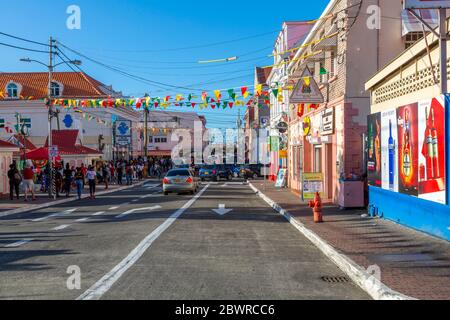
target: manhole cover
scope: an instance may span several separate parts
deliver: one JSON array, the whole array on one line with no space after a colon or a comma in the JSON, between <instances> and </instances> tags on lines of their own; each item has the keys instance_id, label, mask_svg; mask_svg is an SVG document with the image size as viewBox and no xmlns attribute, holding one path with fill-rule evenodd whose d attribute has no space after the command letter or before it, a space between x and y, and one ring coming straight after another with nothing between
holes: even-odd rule
<instances>
[{"instance_id":1,"label":"manhole cover","mask_svg":"<svg viewBox=\"0 0 450 320\"><path fill-rule=\"evenodd\" d=\"M320 278L325 282L330 283L348 283L350 281L347 277L343 276L324 276Z\"/></svg>"}]
</instances>

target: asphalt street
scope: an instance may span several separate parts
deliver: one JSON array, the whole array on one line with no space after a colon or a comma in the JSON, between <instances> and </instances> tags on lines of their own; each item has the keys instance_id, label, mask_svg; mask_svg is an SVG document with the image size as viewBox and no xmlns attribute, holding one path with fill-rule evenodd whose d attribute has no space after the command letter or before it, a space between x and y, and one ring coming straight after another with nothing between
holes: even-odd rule
<instances>
[{"instance_id":1,"label":"asphalt street","mask_svg":"<svg viewBox=\"0 0 450 320\"><path fill-rule=\"evenodd\" d=\"M102 196L94 200L82 200L31 212L0 218L0 299L93 299L136 299L140 300L179 299L232 299L369 299L368 295L351 282L328 283L321 278L345 275L302 235L241 182L203 184L198 195L162 195L161 187L149 181L146 185ZM81 288L74 288L67 285L75 269L80 271Z\"/></svg>"}]
</instances>

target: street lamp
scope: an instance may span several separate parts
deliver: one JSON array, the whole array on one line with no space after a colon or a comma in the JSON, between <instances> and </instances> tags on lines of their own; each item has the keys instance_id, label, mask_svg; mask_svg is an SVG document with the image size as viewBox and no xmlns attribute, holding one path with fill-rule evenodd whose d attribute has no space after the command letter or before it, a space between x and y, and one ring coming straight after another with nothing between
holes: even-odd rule
<instances>
[{"instance_id":1,"label":"street lamp","mask_svg":"<svg viewBox=\"0 0 450 320\"><path fill-rule=\"evenodd\" d=\"M52 118L56 116L57 114L53 109L51 102L52 96L52 92L53 72L54 68L62 64L70 64L78 66L83 62L79 60L64 61L55 65L53 63L53 54L58 54L53 51L54 47L55 40L50 37L49 44L49 63L48 65L42 62L28 58L24 58L20 59L21 62L32 63L32 62L40 64L44 66L48 69L49 80L48 85L48 101L49 105L48 118L48 132L49 130L48 145L49 149L53 146L52 139ZM56 199L56 192L53 192L54 185L54 181L52 165L53 161L52 156L49 151L48 159L50 166L50 175L49 192L49 196Z\"/></svg>"}]
</instances>

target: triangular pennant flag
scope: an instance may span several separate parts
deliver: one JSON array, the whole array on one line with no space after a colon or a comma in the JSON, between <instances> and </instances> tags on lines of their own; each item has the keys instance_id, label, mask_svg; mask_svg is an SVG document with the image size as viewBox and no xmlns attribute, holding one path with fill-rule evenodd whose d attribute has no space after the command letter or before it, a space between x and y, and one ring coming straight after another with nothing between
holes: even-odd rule
<instances>
[{"instance_id":1,"label":"triangular pennant flag","mask_svg":"<svg viewBox=\"0 0 450 320\"><path fill-rule=\"evenodd\" d=\"M219 90L215 90L214 92L215 96L218 101L221 100L222 96L221 91Z\"/></svg>"}]
</instances>

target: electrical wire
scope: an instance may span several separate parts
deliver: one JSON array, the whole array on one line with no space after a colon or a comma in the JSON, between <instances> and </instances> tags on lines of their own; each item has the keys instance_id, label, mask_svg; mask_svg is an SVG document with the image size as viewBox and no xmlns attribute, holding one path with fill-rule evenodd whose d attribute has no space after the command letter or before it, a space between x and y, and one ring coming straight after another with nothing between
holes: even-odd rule
<instances>
[{"instance_id":1,"label":"electrical wire","mask_svg":"<svg viewBox=\"0 0 450 320\"><path fill-rule=\"evenodd\" d=\"M0 42L0 45L16 49L32 52L45 53L49 54L49 51L45 51L41 50L27 48L13 45L5 43Z\"/></svg>"},{"instance_id":2,"label":"electrical wire","mask_svg":"<svg viewBox=\"0 0 450 320\"><path fill-rule=\"evenodd\" d=\"M2 32L0 32L0 35L3 35L14 39L23 41L31 43L48 47L50 47L50 45L46 43L39 42L32 40L31 40L16 36Z\"/></svg>"}]
</instances>

